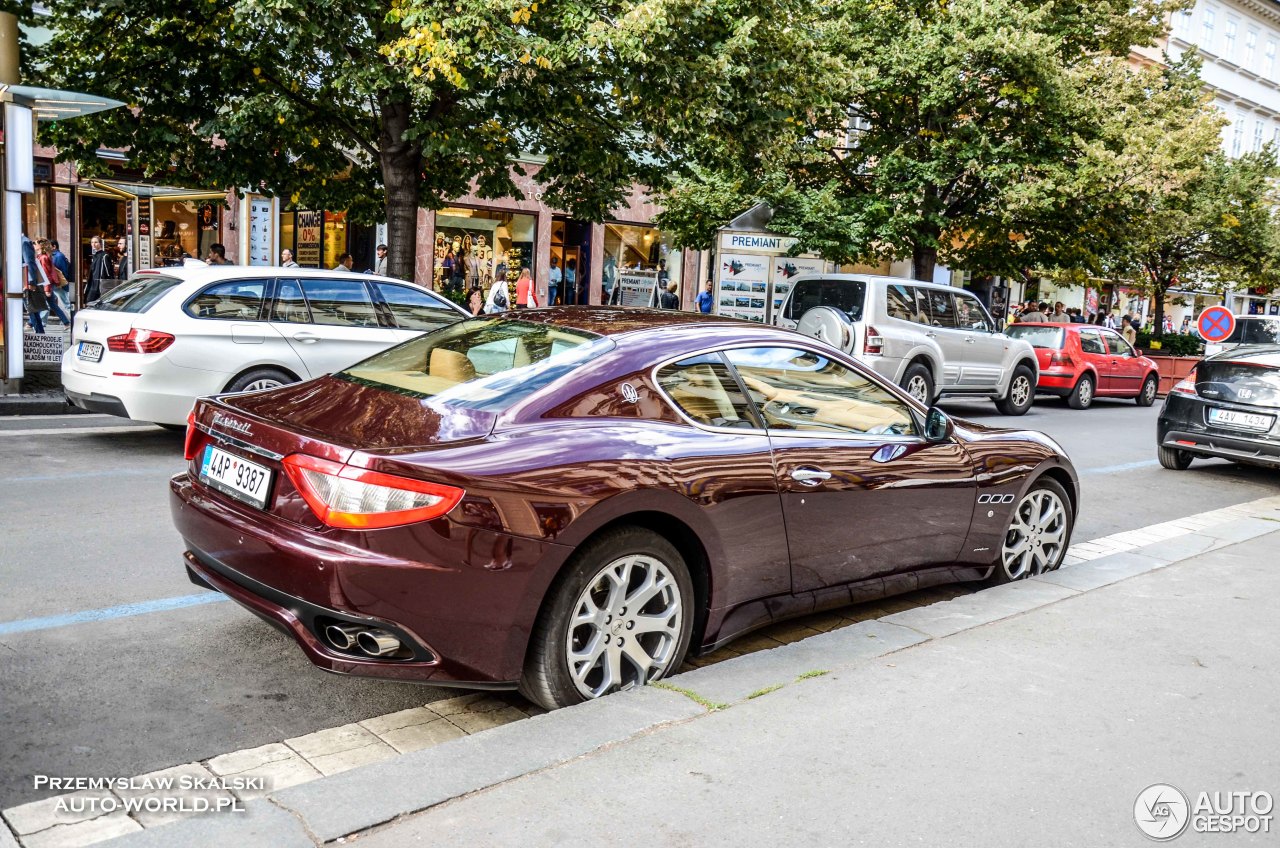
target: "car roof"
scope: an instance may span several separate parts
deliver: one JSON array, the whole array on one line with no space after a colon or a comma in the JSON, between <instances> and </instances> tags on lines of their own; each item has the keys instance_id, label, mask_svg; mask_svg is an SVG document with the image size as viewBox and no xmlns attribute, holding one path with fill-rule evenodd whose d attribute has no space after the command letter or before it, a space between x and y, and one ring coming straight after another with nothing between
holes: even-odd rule
<instances>
[{"instance_id":1,"label":"car roof","mask_svg":"<svg viewBox=\"0 0 1280 848\"><path fill-rule=\"evenodd\" d=\"M1271 367L1280 367L1280 345L1240 345L1218 353L1206 358L1205 362L1230 361L1236 361Z\"/></svg>"},{"instance_id":2,"label":"car roof","mask_svg":"<svg viewBox=\"0 0 1280 848\"><path fill-rule=\"evenodd\" d=\"M618 336L648 330L689 325L725 325L750 328L754 323L731 318L694 312L618 306L557 306L505 313L504 318L547 324L569 329L575 329L603 336Z\"/></svg>"},{"instance_id":3,"label":"car roof","mask_svg":"<svg viewBox=\"0 0 1280 848\"><path fill-rule=\"evenodd\" d=\"M964 291L971 294L964 289L947 284L930 282L892 276L858 273L807 273L795 276L788 281L793 287L799 283L811 280L836 281L854 281L868 283L883 283L898 285L909 285L944 290Z\"/></svg>"},{"instance_id":4,"label":"car roof","mask_svg":"<svg viewBox=\"0 0 1280 848\"><path fill-rule=\"evenodd\" d=\"M305 268L284 268L276 266L225 265L215 266L201 263L139 270L135 273L139 276L166 276L179 279L185 282L204 283L245 278L282 277L294 279L323 278L329 279L349 274L354 279L369 279L427 288L414 282L378 275L358 272Z\"/></svg>"},{"instance_id":5,"label":"car roof","mask_svg":"<svg viewBox=\"0 0 1280 848\"><path fill-rule=\"evenodd\" d=\"M1110 328L1100 325L1077 322L1031 322L1019 321L1015 323L1008 325L1008 328L1027 326L1047 327L1079 330L1086 329L1109 330L1115 332Z\"/></svg>"}]
</instances>

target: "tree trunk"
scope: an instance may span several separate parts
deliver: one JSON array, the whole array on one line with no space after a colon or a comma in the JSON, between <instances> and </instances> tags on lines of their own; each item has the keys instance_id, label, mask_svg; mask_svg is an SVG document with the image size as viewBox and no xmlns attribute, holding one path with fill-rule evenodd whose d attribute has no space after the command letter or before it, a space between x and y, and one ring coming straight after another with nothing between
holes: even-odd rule
<instances>
[{"instance_id":1,"label":"tree trunk","mask_svg":"<svg viewBox=\"0 0 1280 848\"><path fill-rule=\"evenodd\" d=\"M1154 307L1152 337L1157 338L1163 337L1163 323L1165 307L1165 295L1172 284L1172 280L1165 280L1161 279L1154 283Z\"/></svg>"},{"instance_id":2,"label":"tree trunk","mask_svg":"<svg viewBox=\"0 0 1280 848\"><path fill-rule=\"evenodd\" d=\"M937 261L937 247L916 243L913 248L912 262L914 279L925 282L932 282Z\"/></svg>"},{"instance_id":3,"label":"tree trunk","mask_svg":"<svg viewBox=\"0 0 1280 848\"><path fill-rule=\"evenodd\" d=\"M381 104L381 168L385 189L388 255L387 272L389 276L407 280L414 280L416 265L418 197L418 184L421 167L421 151L417 144L405 140L405 134L411 124L412 102L407 94L396 92L385 97Z\"/></svg>"}]
</instances>

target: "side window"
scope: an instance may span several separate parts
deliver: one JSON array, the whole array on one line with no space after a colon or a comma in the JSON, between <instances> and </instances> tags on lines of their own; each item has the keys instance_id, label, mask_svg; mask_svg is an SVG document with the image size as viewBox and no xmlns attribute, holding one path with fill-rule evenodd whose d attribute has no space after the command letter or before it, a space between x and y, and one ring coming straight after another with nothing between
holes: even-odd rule
<instances>
[{"instance_id":1,"label":"side window","mask_svg":"<svg viewBox=\"0 0 1280 848\"><path fill-rule=\"evenodd\" d=\"M658 372L658 383L677 406L693 421L709 426L740 428L754 428L758 426L750 411L750 402L743 395L735 379L719 354L709 354L689 358L663 367Z\"/></svg>"},{"instance_id":2,"label":"side window","mask_svg":"<svg viewBox=\"0 0 1280 848\"><path fill-rule=\"evenodd\" d=\"M957 329L956 310L952 293L944 290L925 288L920 291L928 305L928 314L931 326L940 328L951 329Z\"/></svg>"},{"instance_id":3,"label":"side window","mask_svg":"<svg viewBox=\"0 0 1280 848\"><path fill-rule=\"evenodd\" d=\"M1106 336L1106 341L1112 355L1121 356L1134 356L1133 350L1128 343L1123 338L1116 334L1108 333Z\"/></svg>"},{"instance_id":4,"label":"side window","mask_svg":"<svg viewBox=\"0 0 1280 848\"><path fill-rule=\"evenodd\" d=\"M258 320L261 312L266 282L260 279L228 281L212 285L202 291L187 303L185 310L191 317L227 320Z\"/></svg>"},{"instance_id":5,"label":"side window","mask_svg":"<svg viewBox=\"0 0 1280 848\"><path fill-rule=\"evenodd\" d=\"M957 324L960 328L990 333L993 329L984 308L979 300L971 294L960 292L954 292Z\"/></svg>"},{"instance_id":6,"label":"side window","mask_svg":"<svg viewBox=\"0 0 1280 848\"><path fill-rule=\"evenodd\" d=\"M1105 355L1108 351L1101 334L1097 331L1091 330L1080 330L1079 335L1082 352L1088 354ZM1112 334L1106 334L1108 339L1113 338Z\"/></svg>"},{"instance_id":7,"label":"side window","mask_svg":"<svg viewBox=\"0 0 1280 848\"><path fill-rule=\"evenodd\" d=\"M291 323L311 323L310 314L301 288L297 280L283 279L277 282L276 296L271 313L270 320L274 322Z\"/></svg>"},{"instance_id":8,"label":"side window","mask_svg":"<svg viewBox=\"0 0 1280 848\"><path fill-rule=\"evenodd\" d=\"M397 326L407 329L429 331L460 320L461 316L423 291L406 286L376 281L376 286L392 312Z\"/></svg>"},{"instance_id":9,"label":"side window","mask_svg":"<svg viewBox=\"0 0 1280 848\"><path fill-rule=\"evenodd\" d=\"M774 430L827 432L841 434L874 434L911 435L915 433L915 425L906 403L862 375L820 354L793 348L751 348L726 351L726 355L738 372L761 413L768 429Z\"/></svg>"},{"instance_id":10,"label":"side window","mask_svg":"<svg viewBox=\"0 0 1280 848\"><path fill-rule=\"evenodd\" d=\"M917 312L913 288L903 285L894 284L886 286L886 309L888 317L906 321L914 321Z\"/></svg>"},{"instance_id":11,"label":"side window","mask_svg":"<svg viewBox=\"0 0 1280 848\"><path fill-rule=\"evenodd\" d=\"M342 280L322 278L301 280L301 284L310 308L313 324L378 328L379 324L377 312L362 279Z\"/></svg>"},{"instance_id":12,"label":"side window","mask_svg":"<svg viewBox=\"0 0 1280 848\"><path fill-rule=\"evenodd\" d=\"M1243 336L1245 344L1262 344L1269 345L1280 344L1280 322L1273 320L1258 319L1247 321L1238 321L1236 325L1245 324Z\"/></svg>"}]
</instances>

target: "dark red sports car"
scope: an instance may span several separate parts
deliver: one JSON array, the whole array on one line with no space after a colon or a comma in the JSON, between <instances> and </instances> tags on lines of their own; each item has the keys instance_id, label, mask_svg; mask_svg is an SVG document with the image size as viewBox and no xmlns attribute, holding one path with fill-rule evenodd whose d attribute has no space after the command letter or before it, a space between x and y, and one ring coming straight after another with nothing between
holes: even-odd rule
<instances>
[{"instance_id":1,"label":"dark red sports car","mask_svg":"<svg viewBox=\"0 0 1280 848\"><path fill-rule=\"evenodd\" d=\"M185 449L191 468L171 481L173 510L193 581L220 590L293 636L315 665L333 672L519 690L550 709L652 681L676 670L688 652L702 654L771 621L941 583L986 578L1004 582L1058 567L1067 549L1079 495L1076 473L1061 448L1043 434L954 423L821 342L778 328L682 313L612 308L554 308L472 319L413 339L340 373L274 390L202 400L195 407Z\"/></svg>"}]
</instances>

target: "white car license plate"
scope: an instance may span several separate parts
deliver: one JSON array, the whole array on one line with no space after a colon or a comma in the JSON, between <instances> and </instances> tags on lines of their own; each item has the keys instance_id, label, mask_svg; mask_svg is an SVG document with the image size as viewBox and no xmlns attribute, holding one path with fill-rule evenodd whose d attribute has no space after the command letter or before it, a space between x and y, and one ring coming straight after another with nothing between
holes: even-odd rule
<instances>
[{"instance_id":1,"label":"white car license plate","mask_svg":"<svg viewBox=\"0 0 1280 848\"><path fill-rule=\"evenodd\" d=\"M87 342L81 342L78 347L77 354L78 359L93 362L99 362L103 354L103 345L99 343Z\"/></svg>"},{"instance_id":2,"label":"white car license plate","mask_svg":"<svg viewBox=\"0 0 1280 848\"><path fill-rule=\"evenodd\" d=\"M199 474L201 481L222 492L265 510L273 474L271 470L209 444L205 451Z\"/></svg>"},{"instance_id":3,"label":"white car license plate","mask_svg":"<svg viewBox=\"0 0 1280 848\"><path fill-rule=\"evenodd\" d=\"M1208 412L1209 423L1220 424L1247 429L1265 431L1270 429L1274 421L1274 416L1239 412L1232 410L1210 408Z\"/></svg>"}]
</instances>

